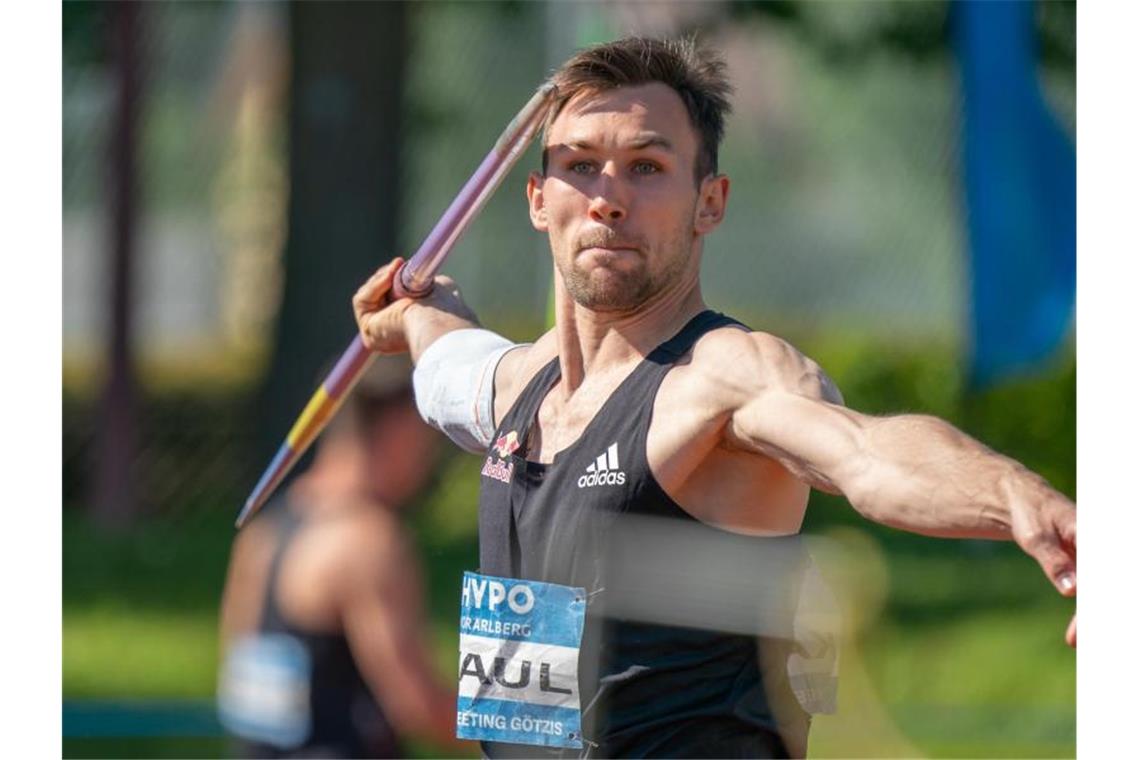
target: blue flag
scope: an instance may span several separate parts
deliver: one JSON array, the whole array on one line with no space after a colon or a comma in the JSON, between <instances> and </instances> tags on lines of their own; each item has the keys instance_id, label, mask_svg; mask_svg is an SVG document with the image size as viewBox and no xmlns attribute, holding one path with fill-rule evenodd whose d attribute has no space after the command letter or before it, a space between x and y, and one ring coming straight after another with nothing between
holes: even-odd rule
<instances>
[{"instance_id":1,"label":"blue flag","mask_svg":"<svg viewBox=\"0 0 1140 760\"><path fill-rule=\"evenodd\" d=\"M954 5L953 33L960 66L964 114L964 177L971 255L971 385L978 389L1006 377L1031 371L1051 356L1069 329L1075 298L1076 204L1076 162L1074 145L1046 107L1037 78L1033 2L980 2L965 0Z\"/></svg>"}]
</instances>

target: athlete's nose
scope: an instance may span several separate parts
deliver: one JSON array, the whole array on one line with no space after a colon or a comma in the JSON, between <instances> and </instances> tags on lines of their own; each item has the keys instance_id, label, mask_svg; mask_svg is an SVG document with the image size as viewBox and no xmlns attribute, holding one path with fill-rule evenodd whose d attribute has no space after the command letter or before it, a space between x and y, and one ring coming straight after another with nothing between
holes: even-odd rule
<instances>
[{"instance_id":1,"label":"athlete's nose","mask_svg":"<svg viewBox=\"0 0 1140 760\"><path fill-rule=\"evenodd\" d=\"M627 215L627 204L624 191L611 166L607 165L597 176L594 195L590 203L589 212L592 220L608 224L623 220Z\"/></svg>"}]
</instances>

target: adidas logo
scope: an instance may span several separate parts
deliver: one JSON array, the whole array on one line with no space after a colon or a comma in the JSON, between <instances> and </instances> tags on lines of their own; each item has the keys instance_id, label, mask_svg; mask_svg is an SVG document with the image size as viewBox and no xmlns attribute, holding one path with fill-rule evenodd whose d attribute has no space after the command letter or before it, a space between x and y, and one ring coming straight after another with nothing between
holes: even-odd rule
<instances>
[{"instance_id":1,"label":"adidas logo","mask_svg":"<svg viewBox=\"0 0 1140 760\"><path fill-rule=\"evenodd\" d=\"M584 488L605 485L623 485L626 481L626 474L619 469L617 443L615 442L608 447L606 453L598 456L595 462L589 465L586 470L586 474L580 477L577 482L579 488Z\"/></svg>"}]
</instances>

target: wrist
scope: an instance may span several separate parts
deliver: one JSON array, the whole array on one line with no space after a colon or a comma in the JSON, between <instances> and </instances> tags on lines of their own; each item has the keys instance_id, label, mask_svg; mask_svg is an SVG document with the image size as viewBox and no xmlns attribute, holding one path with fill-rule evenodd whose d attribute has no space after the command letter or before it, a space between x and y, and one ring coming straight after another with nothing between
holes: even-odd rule
<instances>
[{"instance_id":1,"label":"wrist","mask_svg":"<svg viewBox=\"0 0 1140 760\"><path fill-rule=\"evenodd\" d=\"M413 362L417 363L424 352L440 337L455 330L479 326L475 322L421 301L412 301L405 306L401 316L404 333Z\"/></svg>"},{"instance_id":2,"label":"wrist","mask_svg":"<svg viewBox=\"0 0 1140 760\"><path fill-rule=\"evenodd\" d=\"M997 479L995 498L988 500L982 511L983 526L999 531L1005 537L1012 537L1017 519L1015 512L1025 507L1031 507L1039 503L1051 490L1043 478L1018 463L1011 460Z\"/></svg>"}]
</instances>

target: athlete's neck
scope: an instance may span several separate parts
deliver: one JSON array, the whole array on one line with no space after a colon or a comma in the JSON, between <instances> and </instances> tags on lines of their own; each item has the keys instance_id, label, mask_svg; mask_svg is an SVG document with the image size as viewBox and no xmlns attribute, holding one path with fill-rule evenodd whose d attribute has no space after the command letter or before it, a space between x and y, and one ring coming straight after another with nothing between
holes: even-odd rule
<instances>
[{"instance_id":1,"label":"athlete's neck","mask_svg":"<svg viewBox=\"0 0 1140 760\"><path fill-rule=\"evenodd\" d=\"M698 271L687 273L675 283L650 297L646 302L627 312L591 310L573 302L556 268L555 273L555 315L561 373L559 388L564 395L571 395L589 375L641 360L660 344L675 334L691 319L706 308L701 295Z\"/></svg>"}]
</instances>

